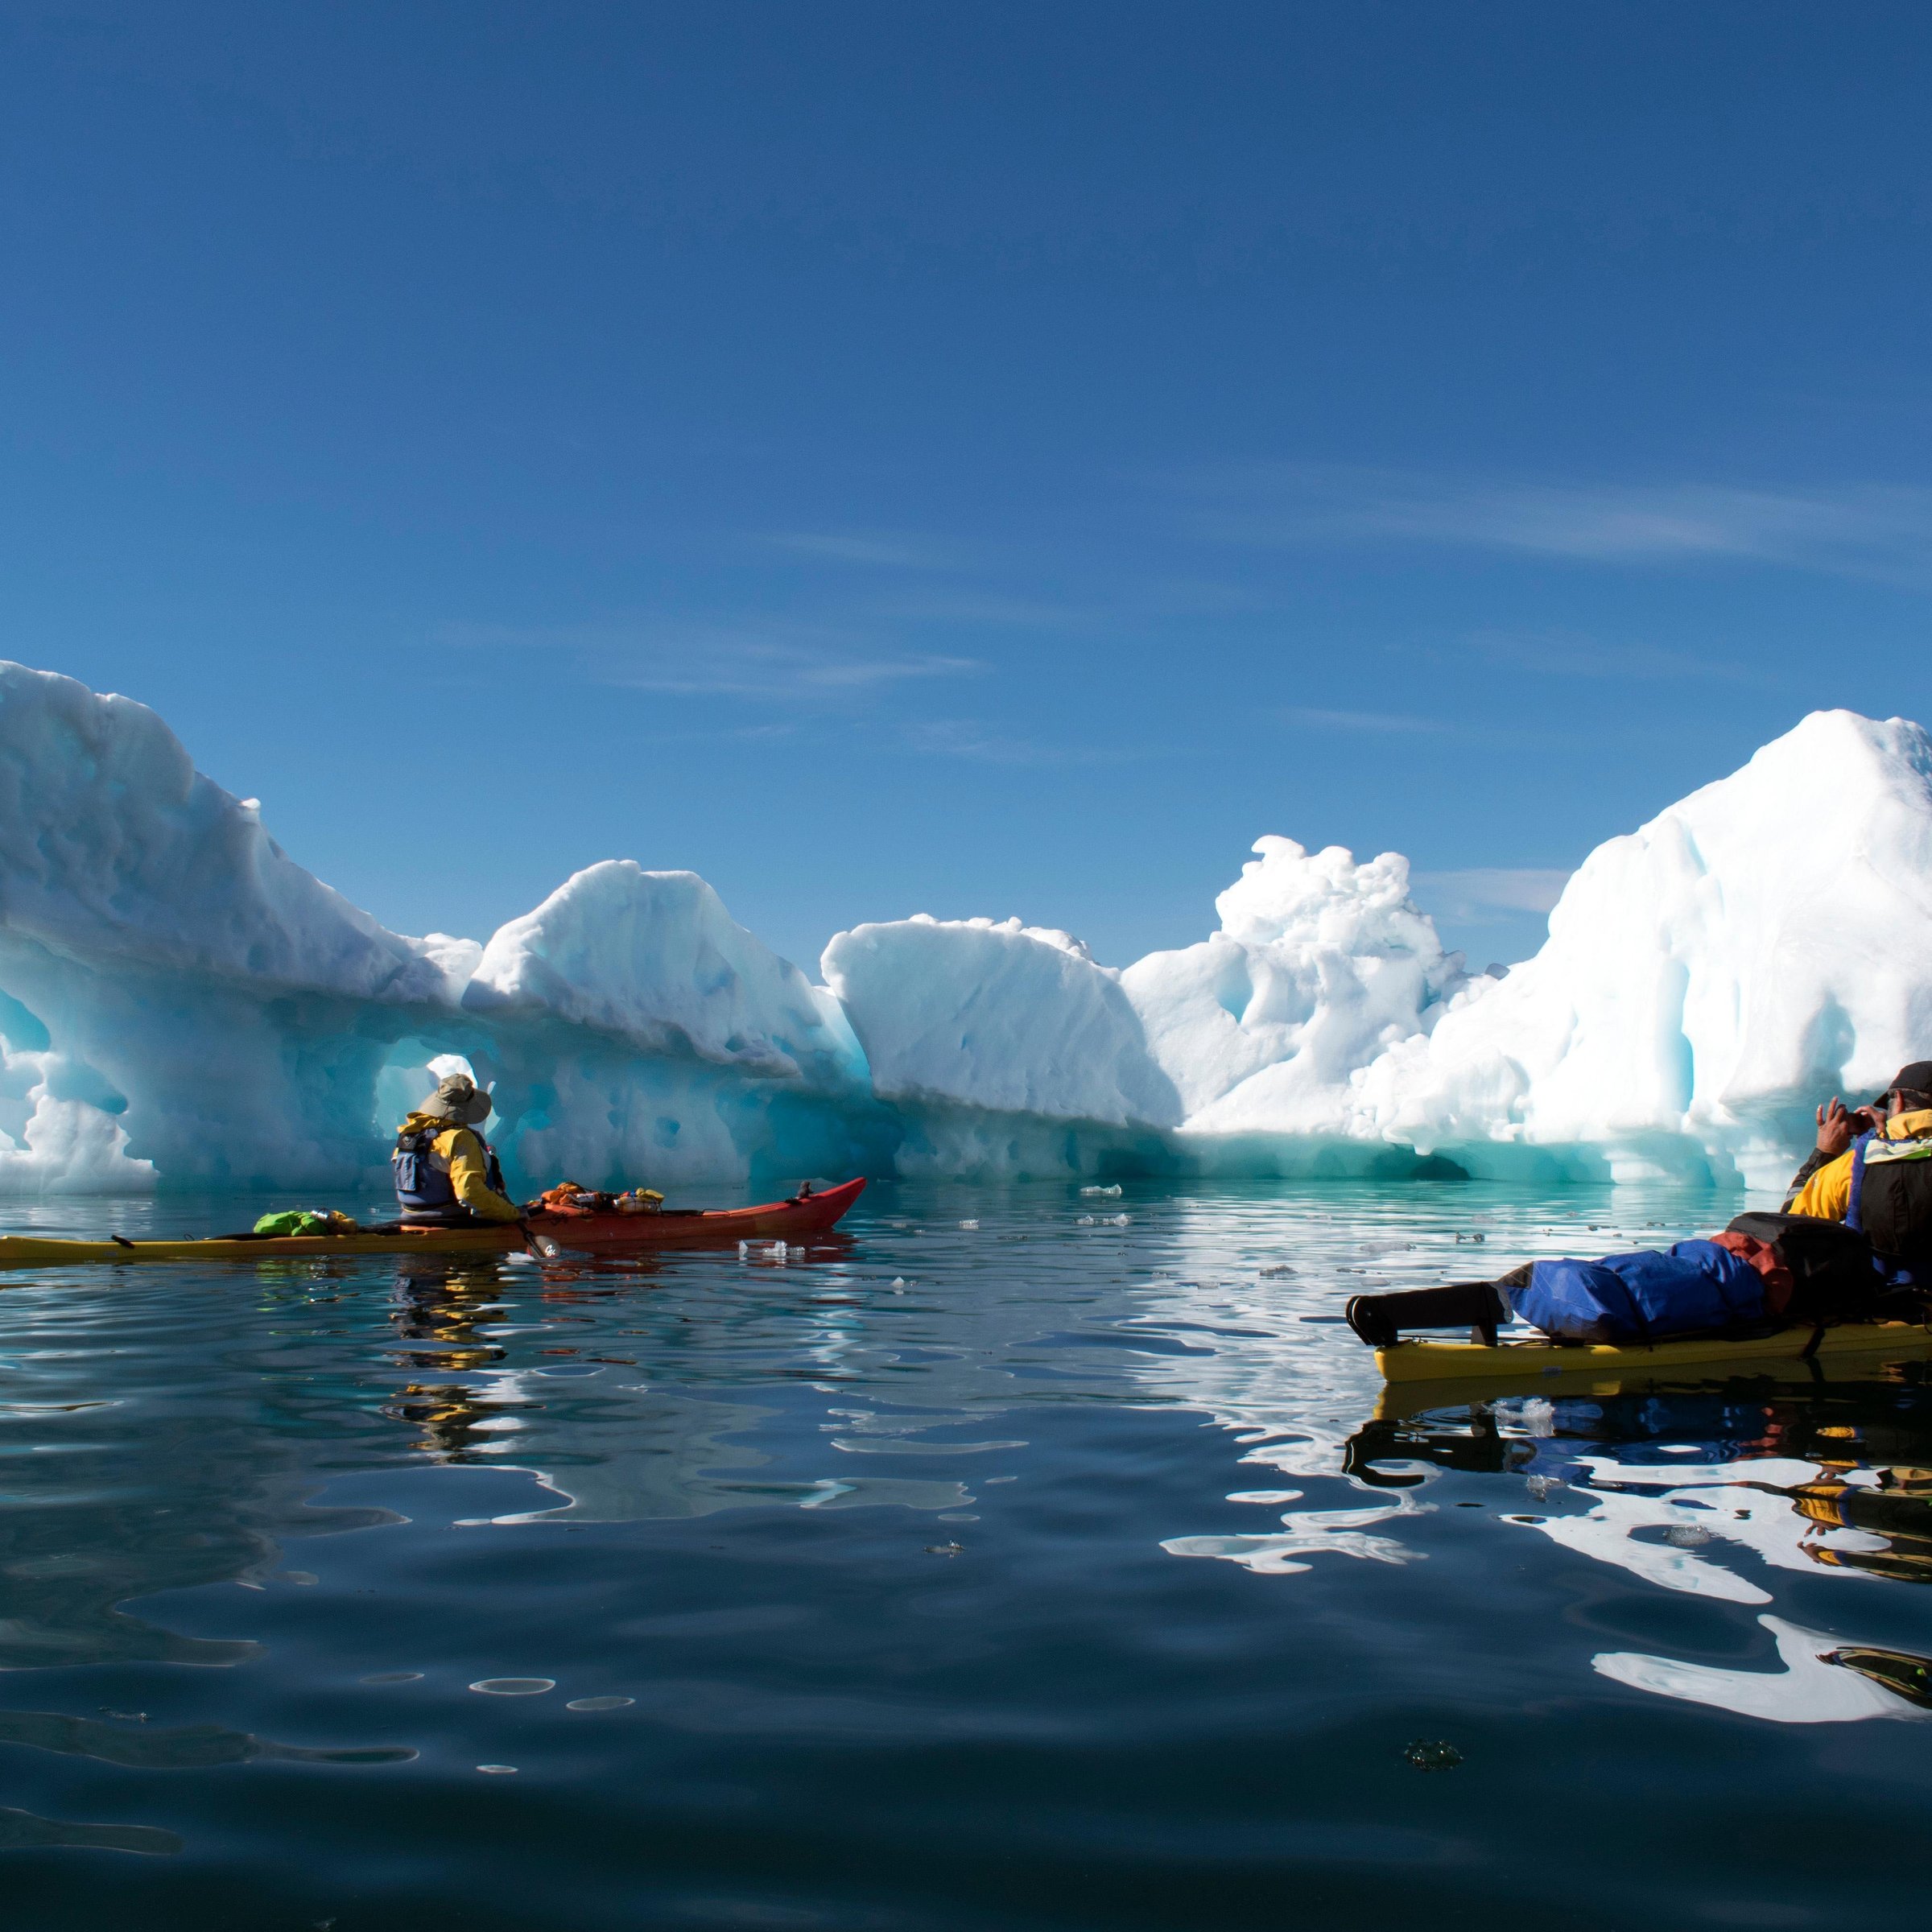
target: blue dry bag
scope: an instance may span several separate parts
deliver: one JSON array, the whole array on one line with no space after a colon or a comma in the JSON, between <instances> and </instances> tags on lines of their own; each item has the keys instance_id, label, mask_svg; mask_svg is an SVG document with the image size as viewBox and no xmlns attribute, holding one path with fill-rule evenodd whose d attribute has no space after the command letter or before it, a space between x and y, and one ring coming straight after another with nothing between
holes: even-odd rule
<instances>
[{"instance_id":1,"label":"blue dry bag","mask_svg":"<svg viewBox=\"0 0 1932 1932\"><path fill-rule=\"evenodd\" d=\"M1536 1263L1527 1286L1507 1290L1513 1313L1558 1340L1623 1344L1725 1328L1761 1319L1765 1314L1763 1278L1738 1257L1707 1241L1691 1240L1677 1243L1666 1253L1649 1249L1592 1261L1567 1258Z\"/></svg>"}]
</instances>

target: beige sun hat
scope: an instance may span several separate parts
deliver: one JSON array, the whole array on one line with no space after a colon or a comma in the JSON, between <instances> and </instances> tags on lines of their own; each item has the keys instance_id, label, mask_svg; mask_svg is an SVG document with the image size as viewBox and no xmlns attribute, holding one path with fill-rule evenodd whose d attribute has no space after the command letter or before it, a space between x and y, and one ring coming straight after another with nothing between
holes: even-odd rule
<instances>
[{"instance_id":1,"label":"beige sun hat","mask_svg":"<svg viewBox=\"0 0 1932 1932\"><path fill-rule=\"evenodd\" d=\"M432 1094L420 1104L419 1113L447 1119L462 1125L474 1125L485 1120L492 1111L493 1103L489 1094L477 1088L469 1075L455 1073L441 1080Z\"/></svg>"}]
</instances>

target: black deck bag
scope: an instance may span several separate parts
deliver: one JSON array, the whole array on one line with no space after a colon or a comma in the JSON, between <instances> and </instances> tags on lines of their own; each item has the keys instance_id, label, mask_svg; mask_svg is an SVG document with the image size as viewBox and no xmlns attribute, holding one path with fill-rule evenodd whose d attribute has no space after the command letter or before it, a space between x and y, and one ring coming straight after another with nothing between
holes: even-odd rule
<instances>
[{"instance_id":1,"label":"black deck bag","mask_svg":"<svg viewBox=\"0 0 1932 1932\"><path fill-rule=\"evenodd\" d=\"M1794 1295L1785 1315L1792 1320L1836 1323L1917 1315L1918 1298L1893 1290L1880 1271L1872 1245L1864 1235L1835 1220L1780 1212L1751 1212L1732 1219L1727 1229L1773 1245L1794 1278Z\"/></svg>"}]
</instances>

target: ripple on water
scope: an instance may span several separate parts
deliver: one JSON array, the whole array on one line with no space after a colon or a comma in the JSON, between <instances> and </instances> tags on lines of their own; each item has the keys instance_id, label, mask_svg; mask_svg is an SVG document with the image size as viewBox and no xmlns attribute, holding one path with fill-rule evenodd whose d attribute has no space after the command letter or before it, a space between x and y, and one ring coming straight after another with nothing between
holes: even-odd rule
<instances>
[{"instance_id":1,"label":"ripple on water","mask_svg":"<svg viewBox=\"0 0 1932 1932\"><path fill-rule=\"evenodd\" d=\"M1924 1740L1932 1699L1932 1381L1575 1389L1400 1408L1337 1316L1370 1278L1413 1287L1613 1241L1627 1208L1478 1185L1226 1186L1138 1180L1130 1231L1066 1183L1003 1190L883 1186L898 1230L860 1208L849 1237L752 1277L730 1249L617 1271L595 1263L402 1259L10 1280L0 1303L0 1744L5 1932L101 1932L131 1924L128 1852L170 1853L168 1923L312 1925L420 1918L624 1932L646 1915L804 1925L1019 1923L1044 1932L1248 1922L1284 1896L1336 1925L1420 1916L1571 1922L1585 1879L1596 1926L1638 1924L1665 1895L1687 1925L1769 1893L1814 1924L1917 1922L1913 1857L1818 1859L1818 1844L1914 1843L1932 1787ZM1525 1860L1512 1766L1566 1794L1562 1856ZM112 1210L131 1233L238 1224L240 1210L186 1200ZM1736 1204L1707 1192L1675 1199L1659 1239L1719 1226ZM547 1657L564 1676L466 1678L489 1655ZM473 1752L537 1734L547 1753L534 1774ZM432 1768L497 1779L489 1801L407 1766L418 1749ZM80 1203L10 1203L10 1221L103 1213ZM631 1715L611 1725L557 1727L556 1710ZM324 1585L283 1567L325 1551ZM601 1680L630 1692L544 1697Z\"/></svg>"}]
</instances>

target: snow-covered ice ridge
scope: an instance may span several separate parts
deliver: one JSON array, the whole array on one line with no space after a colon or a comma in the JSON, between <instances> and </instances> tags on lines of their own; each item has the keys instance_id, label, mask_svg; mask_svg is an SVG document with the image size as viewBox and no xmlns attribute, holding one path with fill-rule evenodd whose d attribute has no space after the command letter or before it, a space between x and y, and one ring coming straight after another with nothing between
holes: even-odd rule
<instances>
[{"instance_id":1,"label":"snow-covered ice ridge","mask_svg":"<svg viewBox=\"0 0 1932 1932\"><path fill-rule=\"evenodd\" d=\"M286 857L247 802L208 781L154 712L52 674L0 666L0 1191L142 1191L159 1185L384 1186L393 1123L454 1055L495 1088L497 1137L514 1180L678 1183L862 1171L1018 1176L1138 1170L1315 1174L1446 1170L1559 1179L1679 1173L1762 1184L1781 1179L1809 1138L1810 1109L1829 1092L1872 1092L1903 1060L1932 1055L1932 742L1916 724L1819 712L1724 778L1594 852L1567 885L1541 952L1501 979L1469 974L1410 898L1407 861L1268 838L1216 903L1220 927L1199 943L1109 969L1065 932L986 919L867 923L831 940L817 985L736 923L701 877L613 860L583 870L487 941L394 934Z\"/></svg>"}]
</instances>

